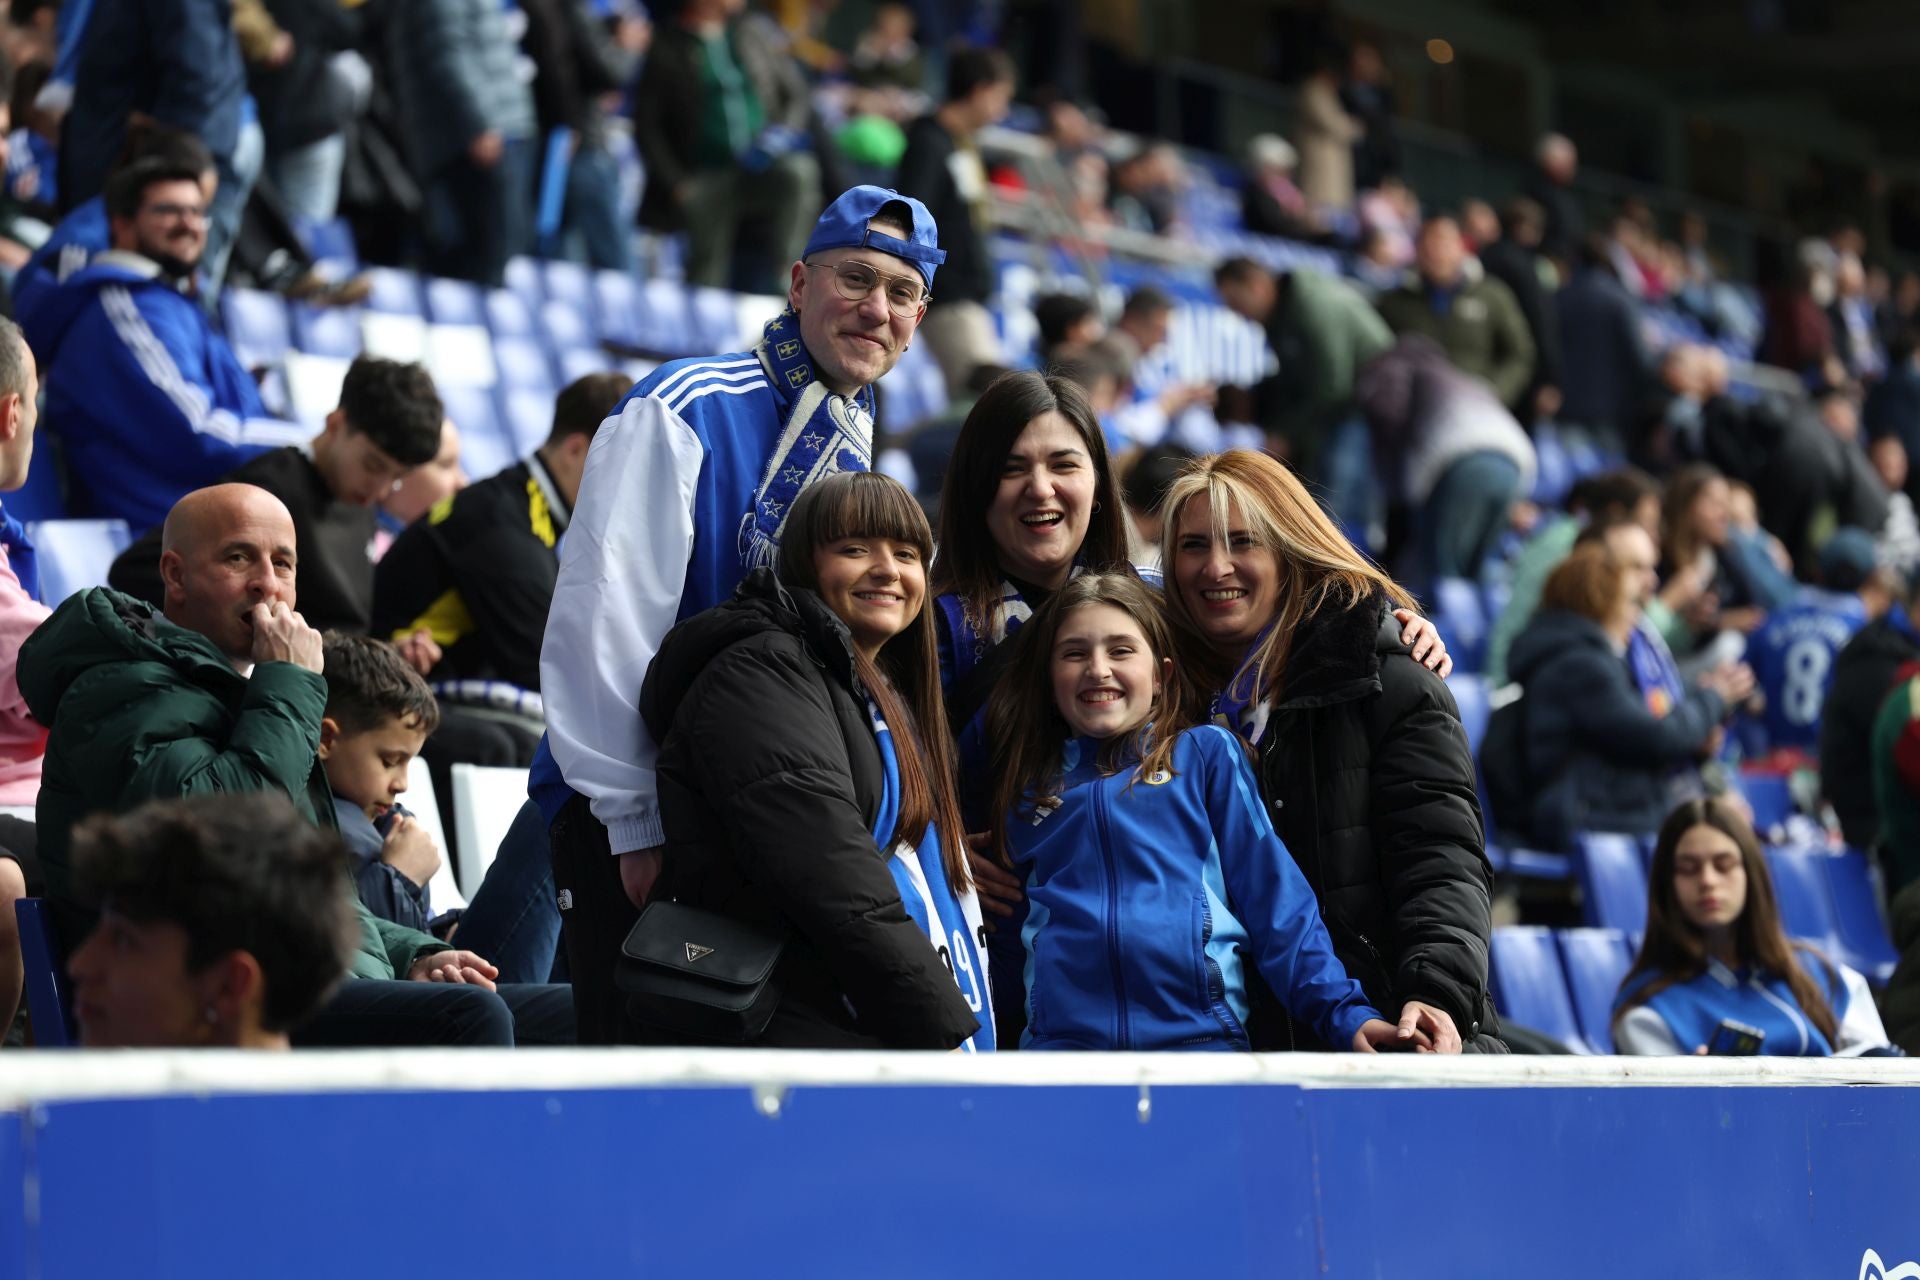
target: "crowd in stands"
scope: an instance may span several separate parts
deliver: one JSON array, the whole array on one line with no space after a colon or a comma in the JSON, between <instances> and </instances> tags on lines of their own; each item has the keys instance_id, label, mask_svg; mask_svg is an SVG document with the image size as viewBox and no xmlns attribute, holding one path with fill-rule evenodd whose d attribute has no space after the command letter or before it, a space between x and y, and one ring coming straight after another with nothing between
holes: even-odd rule
<instances>
[{"instance_id":1,"label":"crowd in stands","mask_svg":"<svg viewBox=\"0 0 1920 1280\"><path fill-rule=\"evenodd\" d=\"M850 38L829 38L815 6L612 0L71 0L13 5L5 46L12 117L0 221L0 488L47 523L0 524L0 1027L37 975L73 989L30 1019L36 1044L246 1046L748 1044L804 1047L1861 1054L1920 1049L1920 476L1920 276L1877 266L1855 226L1823 227L1758 291L1716 255L1696 215L1666 224L1639 200L1594 217L1571 138L1543 137L1523 188L1436 209L1403 177L1390 74L1370 44L1311 57L1289 130L1253 136L1239 161L1109 130L1101 112L992 44L994 6L928 31L926 6L882 2ZM1618 931L1598 1021L1577 1027L1534 1000L1519 939L1579 917ZM84 591L42 590L36 531L107 521L122 540ZM476 851L456 800L467 767L509 770L528 798ZM1631 850L1624 896L1602 884L1617 840Z\"/></svg>"}]
</instances>

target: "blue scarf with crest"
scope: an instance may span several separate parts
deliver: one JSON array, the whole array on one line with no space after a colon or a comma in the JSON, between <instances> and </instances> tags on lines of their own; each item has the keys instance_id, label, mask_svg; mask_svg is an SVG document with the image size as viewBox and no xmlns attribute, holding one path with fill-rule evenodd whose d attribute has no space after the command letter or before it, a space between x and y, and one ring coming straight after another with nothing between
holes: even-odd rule
<instances>
[{"instance_id":1,"label":"blue scarf with crest","mask_svg":"<svg viewBox=\"0 0 1920 1280\"><path fill-rule=\"evenodd\" d=\"M784 526L795 500L808 484L838 472L871 470L874 394L871 387L862 387L851 397L835 394L820 382L802 339L798 315L790 309L769 320L754 351L767 371L777 399L783 402L783 429L769 459L751 509L742 517L738 537L744 568L774 567Z\"/></svg>"}]
</instances>

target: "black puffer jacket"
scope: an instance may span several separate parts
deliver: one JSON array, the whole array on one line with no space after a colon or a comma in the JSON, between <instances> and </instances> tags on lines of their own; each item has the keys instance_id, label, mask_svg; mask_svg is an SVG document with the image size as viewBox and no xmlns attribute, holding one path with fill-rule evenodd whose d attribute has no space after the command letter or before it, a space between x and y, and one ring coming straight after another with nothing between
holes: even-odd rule
<instances>
[{"instance_id":1,"label":"black puffer jacket","mask_svg":"<svg viewBox=\"0 0 1920 1280\"><path fill-rule=\"evenodd\" d=\"M882 765L844 623L811 591L784 588L763 568L742 582L733 600L676 626L650 665L641 695L641 714L660 748L656 774L666 833L665 863L654 894L741 920L786 929L795 937L780 968L781 1004L759 1042L765 1047L955 1048L979 1025L925 934L909 917L871 833L882 792Z\"/></svg>"},{"instance_id":2,"label":"black puffer jacket","mask_svg":"<svg viewBox=\"0 0 1920 1280\"><path fill-rule=\"evenodd\" d=\"M1411 658L1383 596L1352 610L1317 617L1296 633L1277 705L1264 735L1259 768L1262 792L1281 836L1314 889L1340 959L1377 1008L1393 1019L1407 1000L1421 1000L1449 1012L1469 1049L1504 1052L1487 990L1491 881L1470 753L1454 700L1440 679ZM1256 1047L1318 1046L1305 1027L1281 1023Z\"/></svg>"},{"instance_id":3,"label":"black puffer jacket","mask_svg":"<svg viewBox=\"0 0 1920 1280\"><path fill-rule=\"evenodd\" d=\"M1873 787L1872 736L1875 719L1903 664L1920 658L1920 647L1892 617L1883 617L1868 624L1851 639L1834 661L1831 681L1821 713L1819 760L1823 791L1839 819L1846 842L1867 850L1879 842L1880 819Z\"/></svg>"}]
</instances>

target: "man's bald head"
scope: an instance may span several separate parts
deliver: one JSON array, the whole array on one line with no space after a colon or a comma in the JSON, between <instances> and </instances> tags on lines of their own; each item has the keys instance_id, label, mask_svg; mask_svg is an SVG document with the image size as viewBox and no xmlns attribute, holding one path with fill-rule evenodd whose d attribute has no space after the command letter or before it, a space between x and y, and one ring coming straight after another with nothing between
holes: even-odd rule
<instances>
[{"instance_id":1,"label":"man's bald head","mask_svg":"<svg viewBox=\"0 0 1920 1280\"><path fill-rule=\"evenodd\" d=\"M252 612L257 604L295 606L296 537L291 515L283 503L268 491L249 484L224 484L190 492L175 504L163 525L160 567L165 588L165 615L172 621L209 638L237 665L250 661L253 643Z\"/></svg>"}]
</instances>

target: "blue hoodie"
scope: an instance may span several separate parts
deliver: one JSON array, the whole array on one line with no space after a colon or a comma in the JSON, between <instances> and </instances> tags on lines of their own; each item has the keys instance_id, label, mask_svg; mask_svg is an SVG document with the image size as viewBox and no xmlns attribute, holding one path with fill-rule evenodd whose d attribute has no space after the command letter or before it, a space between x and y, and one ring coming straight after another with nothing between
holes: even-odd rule
<instances>
[{"instance_id":1,"label":"blue hoodie","mask_svg":"<svg viewBox=\"0 0 1920 1280\"><path fill-rule=\"evenodd\" d=\"M47 393L45 421L63 439L75 515L124 518L136 535L162 522L173 503L188 491L216 482L237 466L267 449L303 443L309 433L297 424L267 417L254 381L196 303L165 280L154 262L132 253L108 251L56 288L28 318L27 337L39 360Z\"/></svg>"},{"instance_id":2,"label":"blue hoodie","mask_svg":"<svg viewBox=\"0 0 1920 1280\"><path fill-rule=\"evenodd\" d=\"M1243 746L1226 730L1210 725L1184 732L1174 747L1171 774L1138 779L1133 765L1103 776L1097 763L1101 743L1076 738L1065 747L1058 808L1009 818L1008 842L1015 868L1025 876L1029 910L1022 932L1028 1017L1023 1049L1150 1050L1248 1050L1246 964L1249 957L1284 1004L1329 1044L1347 1047L1364 1021L1380 1017L1336 958L1312 890L1266 816Z\"/></svg>"},{"instance_id":3,"label":"blue hoodie","mask_svg":"<svg viewBox=\"0 0 1920 1280\"><path fill-rule=\"evenodd\" d=\"M16 318L30 336L42 307L46 305L59 285L85 267L94 257L110 248L111 236L103 196L96 196L74 207L56 224L49 237L17 272L12 285Z\"/></svg>"}]
</instances>

